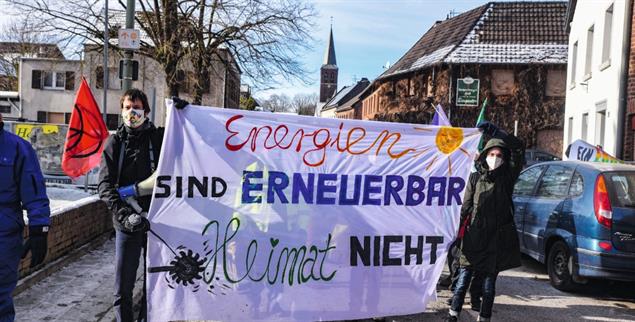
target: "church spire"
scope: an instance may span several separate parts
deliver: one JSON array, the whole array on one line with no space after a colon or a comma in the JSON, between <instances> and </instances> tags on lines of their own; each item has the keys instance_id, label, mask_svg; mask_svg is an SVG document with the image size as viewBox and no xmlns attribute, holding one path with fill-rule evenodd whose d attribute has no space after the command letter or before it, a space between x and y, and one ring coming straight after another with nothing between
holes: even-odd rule
<instances>
[{"instance_id":1,"label":"church spire","mask_svg":"<svg viewBox=\"0 0 635 322\"><path fill-rule=\"evenodd\" d=\"M323 65L337 65L336 60L334 45L333 37L332 22L330 31L328 47L326 49L324 57Z\"/></svg>"}]
</instances>

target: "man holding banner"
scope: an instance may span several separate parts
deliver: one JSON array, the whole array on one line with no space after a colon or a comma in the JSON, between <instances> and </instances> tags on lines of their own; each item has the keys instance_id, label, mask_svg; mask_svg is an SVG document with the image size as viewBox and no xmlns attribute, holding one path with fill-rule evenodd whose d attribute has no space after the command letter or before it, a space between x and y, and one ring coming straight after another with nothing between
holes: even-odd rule
<instances>
[{"instance_id":1,"label":"man holding banner","mask_svg":"<svg viewBox=\"0 0 635 322\"><path fill-rule=\"evenodd\" d=\"M146 94L137 89L130 89L122 95L120 102L123 124L118 128L117 132L109 137L103 151L99 176L100 180L98 188L100 197L107 205L113 216L113 224L115 228L116 240L115 298L114 307L117 321L133 321L133 290L136 279L136 274L142 249L145 249L149 224L146 218L139 216L133 208L121 199L117 188L138 183L151 176L156 169L160 154L163 137L163 128L157 128L147 118L150 108ZM137 199L143 211L147 211L150 204L150 196L144 196ZM145 304L139 314L139 320L145 319Z\"/></svg>"},{"instance_id":2,"label":"man holding banner","mask_svg":"<svg viewBox=\"0 0 635 322\"><path fill-rule=\"evenodd\" d=\"M482 285L479 321L487 321L491 318L494 299L497 274L502 271L520 266L520 248L514 220L512 197L514 184L519 175L524 163L524 144L514 136L506 133L489 122L481 122L478 127L487 135L491 137L475 164L477 171L468 182L461 211L461 224L459 235L462 239L459 272L447 321L457 321L463 305L463 301L471 281L478 280Z\"/></svg>"}]
</instances>

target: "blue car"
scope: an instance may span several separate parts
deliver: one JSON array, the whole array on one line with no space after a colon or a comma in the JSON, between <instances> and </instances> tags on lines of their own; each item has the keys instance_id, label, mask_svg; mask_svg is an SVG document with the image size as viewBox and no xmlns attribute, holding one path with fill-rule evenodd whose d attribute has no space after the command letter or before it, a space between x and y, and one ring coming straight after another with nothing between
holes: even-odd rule
<instances>
[{"instance_id":1,"label":"blue car","mask_svg":"<svg viewBox=\"0 0 635 322\"><path fill-rule=\"evenodd\" d=\"M522 252L545 264L552 284L557 289L566 291L575 289L579 284L584 283L590 278L594 278L629 281L635 281L635 166L627 165L569 161L555 161L537 164L526 169L521 173L514 189L513 199L515 208L515 221Z\"/></svg>"}]
</instances>

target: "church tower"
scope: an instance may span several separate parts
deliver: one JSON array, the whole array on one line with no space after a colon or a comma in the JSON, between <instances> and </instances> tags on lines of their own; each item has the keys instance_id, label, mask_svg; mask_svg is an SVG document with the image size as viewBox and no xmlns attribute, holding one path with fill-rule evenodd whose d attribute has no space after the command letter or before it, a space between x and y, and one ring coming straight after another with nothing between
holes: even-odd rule
<instances>
[{"instance_id":1,"label":"church tower","mask_svg":"<svg viewBox=\"0 0 635 322\"><path fill-rule=\"evenodd\" d=\"M325 52L323 63L321 67L320 84L320 93L319 102L324 103L332 97L337 90L338 74L338 68L336 63L336 59L334 45L333 37L332 26L331 27L328 45Z\"/></svg>"}]
</instances>

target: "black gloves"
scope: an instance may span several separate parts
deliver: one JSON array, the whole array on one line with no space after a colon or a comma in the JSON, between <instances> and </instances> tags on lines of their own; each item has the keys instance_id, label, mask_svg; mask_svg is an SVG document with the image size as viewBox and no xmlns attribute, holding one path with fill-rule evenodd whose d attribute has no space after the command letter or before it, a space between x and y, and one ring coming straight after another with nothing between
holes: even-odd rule
<instances>
[{"instance_id":1,"label":"black gloves","mask_svg":"<svg viewBox=\"0 0 635 322\"><path fill-rule=\"evenodd\" d=\"M29 226L29 235L26 241L23 246L23 251L22 258L25 258L28 253L31 252L31 260L30 267L32 268L42 263L43 262L47 252L47 238L49 227L47 226Z\"/></svg>"},{"instance_id":2,"label":"black gloves","mask_svg":"<svg viewBox=\"0 0 635 322\"><path fill-rule=\"evenodd\" d=\"M150 225L148 220L144 217L138 214L128 207L123 207L116 213L116 219L119 223L123 231L128 232L136 232L141 231L145 232L150 229Z\"/></svg>"},{"instance_id":3,"label":"black gloves","mask_svg":"<svg viewBox=\"0 0 635 322\"><path fill-rule=\"evenodd\" d=\"M174 106L178 109L183 109L188 105L190 105L191 104L187 101L179 98L179 97L174 96L170 99L172 99Z\"/></svg>"}]
</instances>

